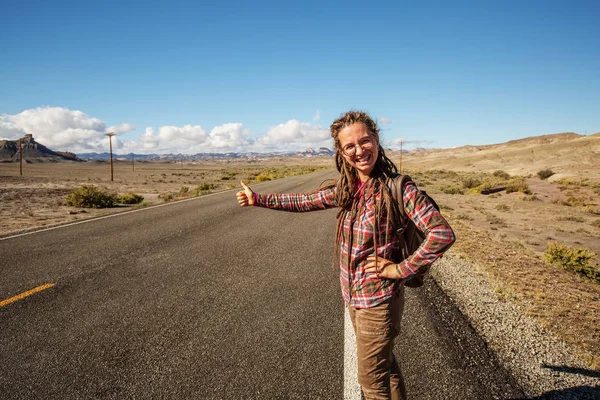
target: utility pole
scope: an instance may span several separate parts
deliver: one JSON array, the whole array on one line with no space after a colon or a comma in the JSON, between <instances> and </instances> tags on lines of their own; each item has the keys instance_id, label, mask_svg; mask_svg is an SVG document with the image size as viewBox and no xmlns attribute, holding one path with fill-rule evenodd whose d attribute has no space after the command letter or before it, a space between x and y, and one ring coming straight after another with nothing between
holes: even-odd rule
<instances>
[{"instance_id":1,"label":"utility pole","mask_svg":"<svg viewBox=\"0 0 600 400\"><path fill-rule=\"evenodd\" d=\"M131 153L132 167L132 171L135 171L134 162L134 153Z\"/></svg>"},{"instance_id":2,"label":"utility pole","mask_svg":"<svg viewBox=\"0 0 600 400\"><path fill-rule=\"evenodd\" d=\"M114 132L111 132L104 134L109 137L110 156L110 167L111 181L113 181L113 166L112 147L112 138L115 134Z\"/></svg>"},{"instance_id":3,"label":"utility pole","mask_svg":"<svg viewBox=\"0 0 600 400\"><path fill-rule=\"evenodd\" d=\"M400 143L400 158L399 171L401 175L402 173L402 167L403 149L403 141L401 138Z\"/></svg>"},{"instance_id":4,"label":"utility pole","mask_svg":"<svg viewBox=\"0 0 600 400\"><path fill-rule=\"evenodd\" d=\"M18 143L19 151L20 169L20 176L24 175L23 174L23 159L22 155L23 149L22 139L19 139Z\"/></svg>"}]
</instances>

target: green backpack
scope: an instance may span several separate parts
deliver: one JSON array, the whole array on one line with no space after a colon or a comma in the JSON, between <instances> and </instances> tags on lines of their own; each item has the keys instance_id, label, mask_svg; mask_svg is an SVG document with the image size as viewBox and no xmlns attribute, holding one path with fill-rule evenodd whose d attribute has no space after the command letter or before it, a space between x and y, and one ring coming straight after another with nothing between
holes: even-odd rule
<instances>
[{"instance_id":1,"label":"green backpack","mask_svg":"<svg viewBox=\"0 0 600 400\"><path fill-rule=\"evenodd\" d=\"M394 200L391 211L391 219L395 232L401 239L402 255L402 259L406 259L418 249L425 239L425 233L421 232L410 218L406 214L403 204L402 188L405 182L413 180L407 175L395 174L388 181L388 186ZM417 275L405 282L405 286L413 288L419 287L423 285L424 279L429 270L429 266L419 268ZM419 190L419 195L423 196L439 211L440 209L438 205L425 191Z\"/></svg>"}]
</instances>

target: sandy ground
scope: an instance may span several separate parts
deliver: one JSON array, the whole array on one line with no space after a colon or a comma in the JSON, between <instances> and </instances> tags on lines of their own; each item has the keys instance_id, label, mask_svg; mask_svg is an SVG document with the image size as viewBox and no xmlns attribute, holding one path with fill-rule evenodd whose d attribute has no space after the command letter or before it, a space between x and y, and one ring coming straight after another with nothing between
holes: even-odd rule
<instances>
[{"instance_id":1,"label":"sandy ground","mask_svg":"<svg viewBox=\"0 0 600 400\"><path fill-rule=\"evenodd\" d=\"M331 158L313 158L309 162L291 158L261 161L229 161L192 164L180 164L163 162L138 162L134 163L118 161L113 163L113 181L110 180L110 164L106 162L27 163L23 165L23 173L21 177L19 163L0 163L0 236L5 236L9 234L124 211L133 206L123 206L107 209L83 209L65 206L66 196L83 185L93 185L107 192L121 194L132 192L143 196L147 205L165 202L163 198L170 194L176 198L181 188L185 186L191 190L203 183L212 183L215 187L211 191L226 190L238 186L240 178L252 183L256 174L273 169L277 171L294 171L299 163L307 167L334 166Z\"/></svg>"}]
</instances>

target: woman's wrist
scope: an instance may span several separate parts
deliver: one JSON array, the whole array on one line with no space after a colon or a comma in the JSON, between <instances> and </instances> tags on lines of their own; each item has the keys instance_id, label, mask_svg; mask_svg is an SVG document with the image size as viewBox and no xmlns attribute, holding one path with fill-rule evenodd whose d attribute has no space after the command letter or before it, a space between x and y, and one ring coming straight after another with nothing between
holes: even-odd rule
<instances>
[{"instance_id":1,"label":"woman's wrist","mask_svg":"<svg viewBox=\"0 0 600 400\"><path fill-rule=\"evenodd\" d=\"M400 265L400 263L399 263L395 264L396 273L398 274L398 275L397 279L402 279L402 271Z\"/></svg>"}]
</instances>

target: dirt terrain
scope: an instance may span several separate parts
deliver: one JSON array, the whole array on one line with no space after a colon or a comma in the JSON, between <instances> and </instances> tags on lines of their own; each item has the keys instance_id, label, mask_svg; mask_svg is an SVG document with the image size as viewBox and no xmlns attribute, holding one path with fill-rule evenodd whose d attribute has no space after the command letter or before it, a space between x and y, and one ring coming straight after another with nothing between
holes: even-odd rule
<instances>
[{"instance_id":1,"label":"dirt terrain","mask_svg":"<svg viewBox=\"0 0 600 400\"><path fill-rule=\"evenodd\" d=\"M600 254L600 134L590 135L560 134L524 139L496 145L413 152L402 157L402 171L411 174L421 188L435 198L456 231L458 240L451 251L483 267L491 276L490 284L498 294L499 301L514 301L549 330L573 346L590 367L600 371L600 285L543 261L542 256L551 241L558 241L572 247L584 248ZM192 188L208 184L211 191L234 189L242 178L249 183L294 174L310 172L314 168L334 168L333 159L328 157L233 161L192 164L158 163L138 163L118 162L114 163L114 181L110 182L110 168L107 162L26 163L23 167L23 176L19 175L19 163L0 163L0 236L102 215L173 200L186 195L182 187ZM81 209L65 206L65 196L82 185L94 185L110 192L122 194L131 192L144 196L145 204L107 209ZM484 196L473 182L502 188L514 181L519 182L519 190L509 193L505 190ZM549 168L555 173L547 179L539 179L537 171ZM389 150L388 155L400 166L400 154Z\"/></svg>"}]
</instances>

